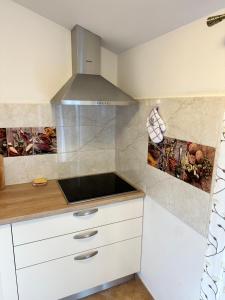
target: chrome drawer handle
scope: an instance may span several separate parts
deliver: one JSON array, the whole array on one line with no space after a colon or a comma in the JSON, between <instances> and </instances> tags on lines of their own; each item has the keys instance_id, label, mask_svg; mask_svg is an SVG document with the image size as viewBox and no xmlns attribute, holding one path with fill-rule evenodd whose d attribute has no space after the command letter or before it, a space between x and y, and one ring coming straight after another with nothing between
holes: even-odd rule
<instances>
[{"instance_id":1,"label":"chrome drawer handle","mask_svg":"<svg viewBox=\"0 0 225 300\"><path fill-rule=\"evenodd\" d=\"M79 211L74 213L73 216L87 216L98 212L98 208L94 208L94 209Z\"/></svg>"},{"instance_id":2,"label":"chrome drawer handle","mask_svg":"<svg viewBox=\"0 0 225 300\"><path fill-rule=\"evenodd\" d=\"M94 230L96 231L91 231L78 234L73 237L75 239L85 239L93 236L97 234L98 232L98 230Z\"/></svg>"},{"instance_id":3,"label":"chrome drawer handle","mask_svg":"<svg viewBox=\"0 0 225 300\"><path fill-rule=\"evenodd\" d=\"M85 260L95 256L98 254L98 251L94 251L84 254L74 257L74 260Z\"/></svg>"}]
</instances>

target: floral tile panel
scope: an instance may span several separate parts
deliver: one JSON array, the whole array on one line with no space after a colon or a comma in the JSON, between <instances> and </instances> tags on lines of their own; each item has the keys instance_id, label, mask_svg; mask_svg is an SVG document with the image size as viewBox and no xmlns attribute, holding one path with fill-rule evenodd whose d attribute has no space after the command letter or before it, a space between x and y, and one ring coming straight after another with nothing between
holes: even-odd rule
<instances>
[{"instance_id":1,"label":"floral tile panel","mask_svg":"<svg viewBox=\"0 0 225 300\"><path fill-rule=\"evenodd\" d=\"M214 161L215 155L215 148L194 143L167 137L165 137L163 141L157 145L151 142L149 138L148 149L148 164L165 172L196 187L206 192L210 193L211 187L213 168Z\"/></svg>"},{"instance_id":2,"label":"floral tile panel","mask_svg":"<svg viewBox=\"0 0 225 300\"><path fill-rule=\"evenodd\" d=\"M7 128L6 131L7 135L8 155L9 156L21 156L32 155L33 153L33 148L32 129L30 128Z\"/></svg>"},{"instance_id":3,"label":"floral tile panel","mask_svg":"<svg viewBox=\"0 0 225 300\"><path fill-rule=\"evenodd\" d=\"M0 128L0 153L4 156L14 157L19 156L26 156L40 154L46 154L57 153L56 128L54 127L46 127L32 128Z\"/></svg>"},{"instance_id":4,"label":"floral tile panel","mask_svg":"<svg viewBox=\"0 0 225 300\"><path fill-rule=\"evenodd\" d=\"M33 148L34 154L44 154L57 153L57 147L56 132L56 128L50 127L42 127L38 128L34 128L32 129L33 133Z\"/></svg>"},{"instance_id":5,"label":"floral tile panel","mask_svg":"<svg viewBox=\"0 0 225 300\"><path fill-rule=\"evenodd\" d=\"M6 128L0 128L0 154L4 156L7 156L7 145L6 132Z\"/></svg>"}]
</instances>

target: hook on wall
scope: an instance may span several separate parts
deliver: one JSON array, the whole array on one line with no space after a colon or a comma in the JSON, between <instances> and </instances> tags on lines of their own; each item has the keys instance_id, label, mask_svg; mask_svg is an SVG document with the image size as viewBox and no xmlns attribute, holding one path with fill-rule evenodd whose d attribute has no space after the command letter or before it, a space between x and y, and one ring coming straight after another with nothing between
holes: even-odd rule
<instances>
[{"instance_id":1,"label":"hook on wall","mask_svg":"<svg viewBox=\"0 0 225 300\"><path fill-rule=\"evenodd\" d=\"M207 24L210 28L211 27L219 23L224 20L225 20L225 14L223 14L221 15L213 16L208 18L207 20Z\"/></svg>"}]
</instances>

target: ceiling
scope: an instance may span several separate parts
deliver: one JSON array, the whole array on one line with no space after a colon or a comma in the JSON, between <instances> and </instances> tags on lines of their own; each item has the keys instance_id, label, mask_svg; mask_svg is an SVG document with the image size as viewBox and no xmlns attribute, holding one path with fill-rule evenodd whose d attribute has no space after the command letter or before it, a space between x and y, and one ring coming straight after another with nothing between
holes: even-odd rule
<instances>
[{"instance_id":1,"label":"ceiling","mask_svg":"<svg viewBox=\"0 0 225 300\"><path fill-rule=\"evenodd\" d=\"M103 41L103 46L113 51L118 53L159 36L191 22L197 19L210 14L222 8L225 8L225 0L219 0L216 1L212 0L37 0L13 0L16 2L53 21L71 30L74 25L78 24L95 33L102 37Z\"/></svg>"}]
</instances>

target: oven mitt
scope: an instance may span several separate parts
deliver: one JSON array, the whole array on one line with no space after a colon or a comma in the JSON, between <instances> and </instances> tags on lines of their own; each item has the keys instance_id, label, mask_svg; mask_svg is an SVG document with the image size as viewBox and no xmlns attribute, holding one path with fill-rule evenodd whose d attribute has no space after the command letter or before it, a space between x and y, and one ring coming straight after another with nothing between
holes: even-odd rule
<instances>
[{"instance_id":1,"label":"oven mitt","mask_svg":"<svg viewBox=\"0 0 225 300\"><path fill-rule=\"evenodd\" d=\"M149 136L152 141L153 142L157 144L163 141L165 130L166 132L166 127L164 122L160 116L158 112L158 108L156 107L152 109L149 116L148 116L146 125L149 135Z\"/></svg>"}]
</instances>

